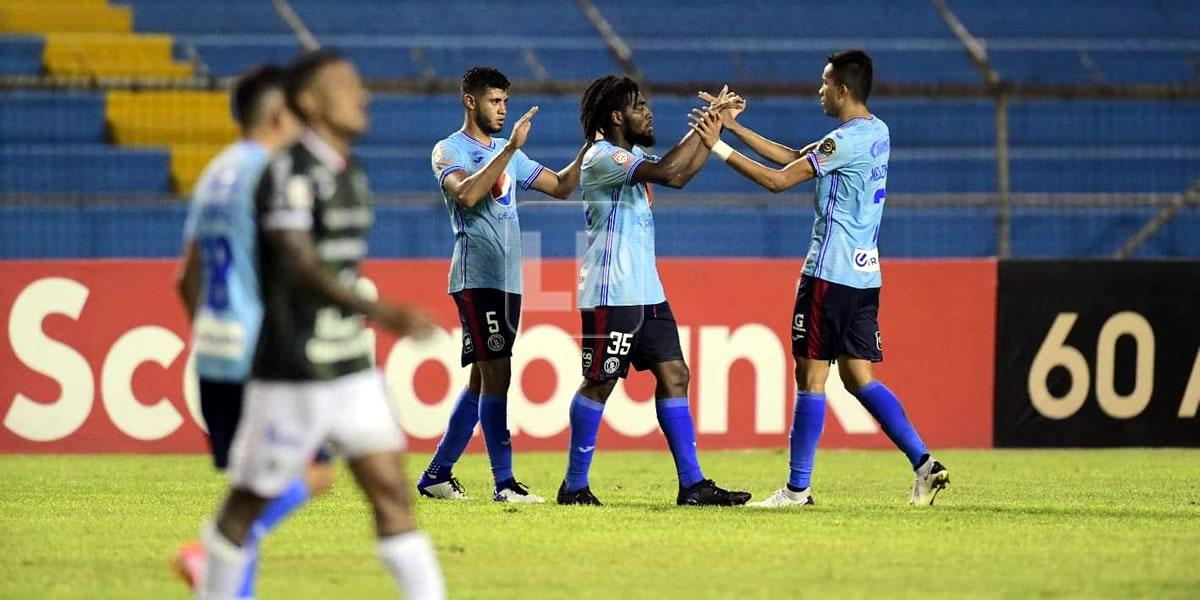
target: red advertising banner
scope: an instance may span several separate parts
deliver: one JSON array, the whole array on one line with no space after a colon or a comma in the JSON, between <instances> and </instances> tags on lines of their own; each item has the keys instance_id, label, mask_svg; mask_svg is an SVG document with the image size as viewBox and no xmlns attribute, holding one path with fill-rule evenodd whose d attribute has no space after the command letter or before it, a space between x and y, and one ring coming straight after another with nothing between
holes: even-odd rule
<instances>
[{"instance_id":1,"label":"red advertising banner","mask_svg":"<svg viewBox=\"0 0 1200 600\"><path fill-rule=\"evenodd\" d=\"M197 452L205 450L185 318L173 290L173 261L0 261L0 453ZM789 326L800 261L745 259L662 259L658 266L680 327L681 340L692 375L691 398L701 449L786 447L794 388ZM886 263L880 316L885 357L875 374L898 394L925 440L933 447L986 447L991 445L997 269L994 261L892 261ZM580 381L579 314L574 308L575 263L569 259L527 263L522 322L515 352L509 418L516 447L531 450L558 450L567 448L569 402ZM426 306L441 326L432 339L419 342L377 334L377 359L415 450L433 449L469 370L459 367L461 332L454 304L446 293L446 261L429 260L382 260L369 262L364 271L384 298ZM599 445L608 449L665 449L654 414L652 375L631 372L607 404ZM829 408L822 448L885 448L891 445L870 416L841 385L834 368L828 387Z\"/></svg>"}]
</instances>

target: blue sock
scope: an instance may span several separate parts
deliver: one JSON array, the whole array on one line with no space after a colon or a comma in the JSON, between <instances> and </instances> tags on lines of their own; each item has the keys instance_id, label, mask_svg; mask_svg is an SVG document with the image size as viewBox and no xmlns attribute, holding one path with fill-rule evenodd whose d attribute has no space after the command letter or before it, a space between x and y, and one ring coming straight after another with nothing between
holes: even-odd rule
<instances>
[{"instance_id":1,"label":"blue sock","mask_svg":"<svg viewBox=\"0 0 1200 600\"><path fill-rule=\"evenodd\" d=\"M481 424L494 479L497 486L513 477L511 437L507 425L507 395L489 394L482 394L479 398L479 420Z\"/></svg>"},{"instance_id":2,"label":"blue sock","mask_svg":"<svg viewBox=\"0 0 1200 600\"><path fill-rule=\"evenodd\" d=\"M794 407L794 417L790 435L790 459L789 464L790 472L788 486L794 492L810 487L815 458L815 453L823 428L826 410L826 395L821 393L797 392Z\"/></svg>"},{"instance_id":3,"label":"blue sock","mask_svg":"<svg viewBox=\"0 0 1200 600\"><path fill-rule=\"evenodd\" d=\"M698 461L693 420L689 409L688 400L685 396L658 400L655 405L658 422L666 438L674 459L681 487L689 487L705 479Z\"/></svg>"},{"instance_id":4,"label":"blue sock","mask_svg":"<svg viewBox=\"0 0 1200 600\"><path fill-rule=\"evenodd\" d=\"M570 437L569 460L565 481L567 491L576 491L589 486L588 474L595 451L597 436L604 409L604 405L576 393L570 408Z\"/></svg>"},{"instance_id":5,"label":"blue sock","mask_svg":"<svg viewBox=\"0 0 1200 600\"><path fill-rule=\"evenodd\" d=\"M469 443L479 419L479 395L467 388L462 391L452 412L446 432L439 444L430 464L425 473L427 478L436 481L448 479L452 468L463 453Z\"/></svg>"},{"instance_id":6,"label":"blue sock","mask_svg":"<svg viewBox=\"0 0 1200 600\"><path fill-rule=\"evenodd\" d=\"M919 466L922 457L928 454L926 446L909 421L899 400L888 388L878 381L873 381L859 390L856 396L878 422L886 434L897 447L905 453L915 469Z\"/></svg>"},{"instance_id":7,"label":"blue sock","mask_svg":"<svg viewBox=\"0 0 1200 600\"><path fill-rule=\"evenodd\" d=\"M248 564L239 593L239 598L252 598L254 594L254 588L257 571L257 552L258 546L264 536L272 530L286 517L307 502L309 498L309 491L304 478L300 477L295 480L286 488L282 494L266 506L251 527L244 546L250 554L251 558Z\"/></svg>"}]
</instances>

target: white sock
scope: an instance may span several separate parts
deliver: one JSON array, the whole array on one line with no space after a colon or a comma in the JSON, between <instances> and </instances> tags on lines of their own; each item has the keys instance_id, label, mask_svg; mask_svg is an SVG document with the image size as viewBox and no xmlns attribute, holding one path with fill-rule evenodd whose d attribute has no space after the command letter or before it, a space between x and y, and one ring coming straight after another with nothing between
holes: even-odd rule
<instances>
[{"instance_id":1,"label":"white sock","mask_svg":"<svg viewBox=\"0 0 1200 600\"><path fill-rule=\"evenodd\" d=\"M423 532L416 530L380 539L377 543L377 554L389 572L397 581L407 600L443 600L446 596L445 584L440 566L431 542Z\"/></svg>"},{"instance_id":2,"label":"white sock","mask_svg":"<svg viewBox=\"0 0 1200 600\"><path fill-rule=\"evenodd\" d=\"M229 540L216 528L215 523L208 523L202 532L202 541L205 552L206 563L203 581L196 591L196 600L231 600L237 598L239 588L244 577L246 565L249 558L246 552Z\"/></svg>"}]
</instances>

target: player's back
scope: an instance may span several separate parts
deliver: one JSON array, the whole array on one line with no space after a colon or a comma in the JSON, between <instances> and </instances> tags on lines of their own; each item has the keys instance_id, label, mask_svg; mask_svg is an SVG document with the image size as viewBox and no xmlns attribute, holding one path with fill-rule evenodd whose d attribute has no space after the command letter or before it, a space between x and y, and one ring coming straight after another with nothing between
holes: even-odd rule
<instances>
[{"instance_id":1,"label":"player's back","mask_svg":"<svg viewBox=\"0 0 1200 600\"><path fill-rule=\"evenodd\" d=\"M360 263L367 255L367 237L374 217L365 173L354 159L346 161L310 131L300 141L273 160L257 191L256 201L260 232L275 229L310 231L321 268L347 287L358 286ZM371 341L362 315L347 311L296 282L280 249L262 243L260 267L264 310L263 327L253 364L253 377L268 380L326 380L371 368Z\"/></svg>"},{"instance_id":2,"label":"player's back","mask_svg":"<svg viewBox=\"0 0 1200 600\"><path fill-rule=\"evenodd\" d=\"M811 243L804 270L806 275L858 288L873 288L881 285L878 239L886 193L887 173L890 150L890 136L888 127L882 119L873 115L848 121L826 136L809 156L818 176L814 197L815 218Z\"/></svg>"},{"instance_id":3,"label":"player's back","mask_svg":"<svg viewBox=\"0 0 1200 600\"><path fill-rule=\"evenodd\" d=\"M651 305L665 301L665 295L656 266L654 221L652 211L652 193L648 184L631 182L634 171L644 161L657 162L658 158L647 154L638 146L628 151L603 140L595 143L584 156L580 185L583 191L588 242L579 277L579 307Z\"/></svg>"},{"instance_id":4,"label":"player's back","mask_svg":"<svg viewBox=\"0 0 1200 600\"><path fill-rule=\"evenodd\" d=\"M243 140L230 145L209 163L195 184L185 235L199 246L201 270L201 292L193 326L194 343L197 355L197 371L200 377L209 380L238 382L247 378L262 318L262 309L257 271L258 254L254 215L254 191L269 159L269 150L260 144Z\"/></svg>"},{"instance_id":5,"label":"player's back","mask_svg":"<svg viewBox=\"0 0 1200 600\"><path fill-rule=\"evenodd\" d=\"M432 156L432 166L448 212L455 241L449 276L449 292L480 288L498 289L515 294L521 294L521 236L517 208L517 188L528 191L544 167L517 150L496 182L482 200L473 207L464 207L447 194L441 186L446 177L457 170L468 177L485 168L495 155L508 146L505 138L492 138L491 144L484 144L460 130L435 144Z\"/></svg>"}]
</instances>

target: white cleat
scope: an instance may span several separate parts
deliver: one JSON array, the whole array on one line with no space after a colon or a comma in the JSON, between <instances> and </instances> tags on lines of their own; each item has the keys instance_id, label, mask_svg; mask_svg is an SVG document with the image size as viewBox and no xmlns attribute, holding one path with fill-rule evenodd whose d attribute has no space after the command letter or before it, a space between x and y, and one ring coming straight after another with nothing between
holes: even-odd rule
<instances>
[{"instance_id":1,"label":"white cleat","mask_svg":"<svg viewBox=\"0 0 1200 600\"><path fill-rule=\"evenodd\" d=\"M443 482L428 485L423 487L418 484L418 491L421 496L437 499L456 500L471 500L457 479L452 477L448 480Z\"/></svg>"},{"instance_id":2,"label":"white cleat","mask_svg":"<svg viewBox=\"0 0 1200 600\"><path fill-rule=\"evenodd\" d=\"M950 483L949 472L941 463L930 457L915 471L915 481L909 504L916 506L932 506L939 491L945 488Z\"/></svg>"},{"instance_id":3,"label":"white cleat","mask_svg":"<svg viewBox=\"0 0 1200 600\"><path fill-rule=\"evenodd\" d=\"M498 490L494 493L493 500L497 502L539 504L544 502L543 498L532 493L523 484L511 479L505 483L503 488Z\"/></svg>"},{"instance_id":4,"label":"white cleat","mask_svg":"<svg viewBox=\"0 0 1200 600\"><path fill-rule=\"evenodd\" d=\"M781 508L810 506L816 504L809 489L799 492L790 491L786 486L777 490L769 497L761 501L748 503L746 506L757 508Z\"/></svg>"}]
</instances>

